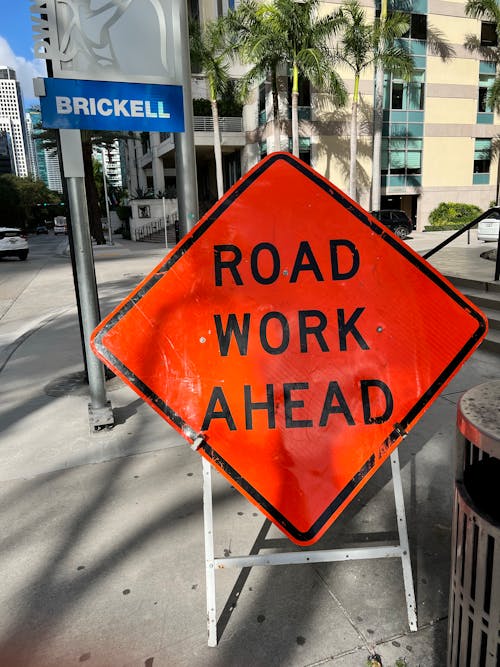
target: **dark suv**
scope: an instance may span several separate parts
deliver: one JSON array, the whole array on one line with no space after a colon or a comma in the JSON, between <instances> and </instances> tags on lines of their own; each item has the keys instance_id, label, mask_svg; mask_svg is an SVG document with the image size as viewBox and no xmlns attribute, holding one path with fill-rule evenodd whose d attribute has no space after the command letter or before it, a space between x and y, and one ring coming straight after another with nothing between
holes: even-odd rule
<instances>
[{"instance_id":1,"label":"dark suv","mask_svg":"<svg viewBox=\"0 0 500 667\"><path fill-rule=\"evenodd\" d=\"M372 215L395 233L399 238L404 239L410 234L413 228L413 224L408 216L404 211L388 209L389 210L371 211Z\"/></svg>"}]
</instances>

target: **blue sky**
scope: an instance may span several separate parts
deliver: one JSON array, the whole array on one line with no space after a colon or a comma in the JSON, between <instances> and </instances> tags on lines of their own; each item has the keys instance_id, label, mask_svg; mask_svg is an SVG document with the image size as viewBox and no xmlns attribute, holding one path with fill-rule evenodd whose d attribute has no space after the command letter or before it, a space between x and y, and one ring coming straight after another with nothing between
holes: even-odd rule
<instances>
[{"instance_id":1,"label":"blue sky","mask_svg":"<svg viewBox=\"0 0 500 667\"><path fill-rule=\"evenodd\" d=\"M33 45L31 21L29 9L31 0L0 0L0 65L7 65L16 69L17 77L21 84L24 99L27 106L38 100L33 96L32 78L38 76L45 76L46 69L43 60L33 57Z\"/></svg>"}]
</instances>

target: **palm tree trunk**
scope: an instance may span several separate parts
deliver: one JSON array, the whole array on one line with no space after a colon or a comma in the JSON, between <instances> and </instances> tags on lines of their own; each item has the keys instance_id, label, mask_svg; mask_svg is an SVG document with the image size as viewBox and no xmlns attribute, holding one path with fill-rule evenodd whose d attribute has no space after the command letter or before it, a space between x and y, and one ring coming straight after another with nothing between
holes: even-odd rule
<instances>
[{"instance_id":1,"label":"palm tree trunk","mask_svg":"<svg viewBox=\"0 0 500 667\"><path fill-rule=\"evenodd\" d=\"M92 142L90 133L82 131L82 150L84 169L84 178L87 201L90 233L97 245L102 245L106 243L102 226L97 190L93 175L92 152Z\"/></svg>"},{"instance_id":2,"label":"palm tree trunk","mask_svg":"<svg viewBox=\"0 0 500 667\"><path fill-rule=\"evenodd\" d=\"M355 97L353 99L351 117L350 155L350 163L349 186L349 196L356 201L357 164L357 112L358 104Z\"/></svg>"},{"instance_id":3,"label":"palm tree trunk","mask_svg":"<svg viewBox=\"0 0 500 667\"><path fill-rule=\"evenodd\" d=\"M381 154L382 138L383 116L383 97L384 75L383 68L380 62L376 62L375 75L374 109L373 124L373 146L372 169L372 185L371 210L379 210L381 199ZM381 10L380 19L381 23L387 19L388 0L381 0Z\"/></svg>"},{"instance_id":4,"label":"palm tree trunk","mask_svg":"<svg viewBox=\"0 0 500 667\"><path fill-rule=\"evenodd\" d=\"M373 144L372 167L372 179L371 210L380 210L381 192L381 155L382 137L383 115L383 95L384 75L382 66L380 64L376 66L375 79L374 114L373 119Z\"/></svg>"},{"instance_id":5,"label":"palm tree trunk","mask_svg":"<svg viewBox=\"0 0 500 667\"><path fill-rule=\"evenodd\" d=\"M214 141L214 151L216 170L217 193L220 200L224 193L224 188L222 164L221 135L220 134L219 119L218 108L216 99L211 99L211 106L213 123Z\"/></svg>"},{"instance_id":6,"label":"palm tree trunk","mask_svg":"<svg viewBox=\"0 0 500 667\"><path fill-rule=\"evenodd\" d=\"M279 97L277 81L277 74L275 69L272 73L272 91L273 113L273 127L274 143L273 152L279 151L281 149L280 140L280 129L279 106Z\"/></svg>"},{"instance_id":7,"label":"palm tree trunk","mask_svg":"<svg viewBox=\"0 0 500 667\"><path fill-rule=\"evenodd\" d=\"M294 156L299 157L300 152L299 145L299 133L298 110L298 100L299 96L298 85L298 69L295 62L293 66L292 89L292 108L291 112L292 126L292 151Z\"/></svg>"}]
</instances>

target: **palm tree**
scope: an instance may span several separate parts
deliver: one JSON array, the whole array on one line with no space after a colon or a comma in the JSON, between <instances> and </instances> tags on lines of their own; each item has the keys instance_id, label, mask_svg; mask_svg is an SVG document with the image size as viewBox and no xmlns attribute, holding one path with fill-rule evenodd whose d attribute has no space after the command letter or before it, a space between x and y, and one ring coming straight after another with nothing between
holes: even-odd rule
<instances>
[{"instance_id":1,"label":"palm tree","mask_svg":"<svg viewBox=\"0 0 500 667\"><path fill-rule=\"evenodd\" d=\"M382 64L378 62L375 62L374 89L373 139L372 176L371 208L376 210L380 209L381 191L381 158L383 115L383 99L384 73ZM379 20L382 25L387 20L388 6L388 0L381 0L381 10Z\"/></svg>"},{"instance_id":2,"label":"palm tree","mask_svg":"<svg viewBox=\"0 0 500 667\"><path fill-rule=\"evenodd\" d=\"M375 65L390 72L397 72L406 78L410 77L414 67L412 56L395 41L408 30L408 19L401 14L393 14L385 20L372 23L367 20L366 13L356 0L346 0L337 12L340 36L336 52L338 60L349 68L354 73L354 86L351 115L349 194L354 200L356 196L357 156L359 85L361 75L366 69Z\"/></svg>"},{"instance_id":3,"label":"palm tree","mask_svg":"<svg viewBox=\"0 0 500 667\"><path fill-rule=\"evenodd\" d=\"M216 20L206 22L202 28L198 22L191 22L190 27L190 38L191 60L193 66L201 69L207 80L213 122L214 140L214 152L216 168L216 177L218 198L221 198L224 193L222 162L222 153L217 99L224 95L227 90L229 82L229 64L228 60L229 48L227 37L227 21L222 17Z\"/></svg>"},{"instance_id":4,"label":"palm tree","mask_svg":"<svg viewBox=\"0 0 500 667\"><path fill-rule=\"evenodd\" d=\"M465 7L465 12L468 17L490 22L494 25L497 38L495 45L482 45L480 39L474 35L467 35L465 41L465 45L467 49L473 52L477 52L483 60L498 64L500 63L500 36L499 32L500 20L500 8L496 0L467 0ZM497 67L496 76L493 85L488 92L487 103L490 108L500 112L500 72Z\"/></svg>"},{"instance_id":5,"label":"palm tree","mask_svg":"<svg viewBox=\"0 0 500 667\"><path fill-rule=\"evenodd\" d=\"M299 94L299 76L313 84L316 88L330 93L338 106L345 104L346 94L345 87L333 68L334 61L328 42L337 29L338 24L333 13L320 17L318 13L319 1L315 0L275 0L275 2L263 5L267 23L271 26L273 32L282 36L285 60L292 70L292 151L295 156L299 156L298 102Z\"/></svg>"},{"instance_id":6,"label":"palm tree","mask_svg":"<svg viewBox=\"0 0 500 667\"><path fill-rule=\"evenodd\" d=\"M270 25L265 7L254 0L244 0L238 7L236 11L228 12L228 23L231 36L231 40L234 45L234 53L244 65L249 65L249 69L240 80L241 99L246 99L254 83L264 80L270 75L273 110L273 123L274 151L280 150L280 126L278 80L278 69L284 58L284 46L282 36L279 31L273 31L274 26Z\"/></svg>"},{"instance_id":7,"label":"palm tree","mask_svg":"<svg viewBox=\"0 0 500 667\"><path fill-rule=\"evenodd\" d=\"M292 149L294 155L299 156L298 107L299 87L299 76L309 81L316 87L332 94L336 103L340 105L344 103L346 95L344 85L333 69L333 57L328 42L335 30L336 24L332 13L320 18L318 14L319 0L279 0L258 4L253 0L245 0L234 14L233 24L236 28L236 52L243 63L254 63L242 81L246 92L250 85L270 74L273 105L274 149L279 150L280 136L278 85L278 68L284 64L292 70Z\"/></svg>"}]
</instances>

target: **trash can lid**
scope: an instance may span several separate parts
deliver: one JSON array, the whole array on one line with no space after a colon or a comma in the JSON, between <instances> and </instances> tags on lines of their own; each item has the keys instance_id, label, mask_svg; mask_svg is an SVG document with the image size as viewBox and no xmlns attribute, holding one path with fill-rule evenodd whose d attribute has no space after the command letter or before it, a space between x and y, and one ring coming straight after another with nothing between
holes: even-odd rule
<instances>
[{"instance_id":1,"label":"trash can lid","mask_svg":"<svg viewBox=\"0 0 500 667\"><path fill-rule=\"evenodd\" d=\"M460 398L458 406L457 426L464 437L491 456L500 458L500 379L479 385L469 390Z\"/></svg>"}]
</instances>

